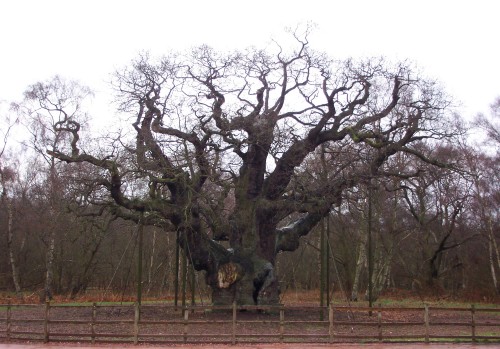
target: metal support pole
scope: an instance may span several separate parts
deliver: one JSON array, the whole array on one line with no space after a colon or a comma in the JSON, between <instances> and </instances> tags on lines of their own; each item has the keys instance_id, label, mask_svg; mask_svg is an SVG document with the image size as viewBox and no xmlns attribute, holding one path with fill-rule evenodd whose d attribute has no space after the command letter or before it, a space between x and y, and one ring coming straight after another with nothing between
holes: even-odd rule
<instances>
[{"instance_id":1,"label":"metal support pole","mask_svg":"<svg viewBox=\"0 0 500 349\"><path fill-rule=\"evenodd\" d=\"M326 242L325 246L326 250L326 305L329 306L331 301L330 296L330 247L331 249L330 240L330 213L326 218Z\"/></svg>"},{"instance_id":2,"label":"metal support pole","mask_svg":"<svg viewBox=\"0 0 500 349\"><path fill-rule=\"evenodd\" d=\"M372 184L370 179L368 190L368 220L367 224L368 246L368 294L369 308L373 308L373 299L372 295L373 287L372 279L373 275L373 257L372 234ZM372 311L370 309L369 313L370 317L372 315Z\"/></svg>"},{"instance_id":3,"label":"metal support pole","mask_svg":"<svg viewBox=\"0 0 500 349\"><path fill-rule=\"evenodd\" d=\"M143 212L141 212L140 215L138 229L138 245L137 268L137 294L136 298L137 303L141 304L142 300L142 283L143 261Z\"/></svg>"},{"instance_id":4,"label":"metal support pole","mask_svg":"<svg viewBox=\"0 0 500 349\"><path fill-rule=\"evenodd\" d=\"M320 241L320 252L319 250L320 256L320 321L323 321L324 315L324 310L323 308L325 304L324 294L325 292L326 270L325 259L325 226L324 221L321 222Z\"/></svg>"},{"instance_id":5,"label":"metal support pole","mask_svg":"<svg viewBox=\"0 0 500 349\"><path fill-rule=\"evenodd\" d=\"M184 237L184 241L182 251L182 303L182 307L185 308L186 306L186 302L187 282L188 271L187 268L188 268L187 263L187 250L186 245L187 247L186 237Z\"/></svg>"},{"instance_id":6,"label":"metal support pole","mask_svg":"<svg viewBox=\"0 0 500 349\"><path fill-rule=\"evenodd\" d=\"M174 301L175 309L177 310L178 303L179 289L179 259L180 255L179 236L179 232L177 229L176 236L176 240L175 261L175 270L174 291Z\"/></svg>"}]
</instances>

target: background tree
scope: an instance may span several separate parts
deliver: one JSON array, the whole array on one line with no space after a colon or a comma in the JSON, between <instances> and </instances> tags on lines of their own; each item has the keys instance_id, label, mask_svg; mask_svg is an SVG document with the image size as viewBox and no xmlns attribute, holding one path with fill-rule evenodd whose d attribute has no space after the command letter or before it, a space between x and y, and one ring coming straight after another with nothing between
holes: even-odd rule
<instances>
[{"instance_id":1,"label":"background tree","mask_svg":"<svg viewBox=\"0 0 500 349\"><path fill-rule=\"evenodd\" d=\"M68 82L57 76L45 83L37 83L29 87L25 92L25 98L21 104L13 104L13 108L17 111L26 124L31 136L27 144L38 154L44 163L39 163L37 167L42 170L43 176L38 176L38 196L47 196L48 210L49 215L43 217L47 219L43 227L44 231L40 232L41 241L46 248L46 255L45 262L46 268L45 285L42 299L52 299L54 279L54 261L56 250L56 239L58 235L64 235L65 223L64 195L69 184L64 182L60 163L46 153L47 148L59 147L63 144L64 138L68 139L66 134L59 132L60 125L68 125L72 120L76 120L81 124L85 123L85 115L81 110L81 102L90 95L90 90L73 82Z\"/></svg>"},{"instance_id":2,"label":"background tree","mask_svg":"<svg viewBox=\"0 0 500 349\"><path fill-rule=\"evenodd\" d=\"M491 104L490 115L478 115L475 120L474 124L480 130L486 133L487 137L483 141L488 148L485 152L472 151L466 152L469 168L474 175L473 179L474 187L474 201L472 211L476 213L470 218L474 221L478 221L477 228L482 234L487 245L488 256L490 273L493 286L497 294L500 294L500 251L498 246L500 238L499 232L498 209L500 202L500 189L498 186L499 181L500 139L500 126L499 122L500 114L500 96Z\"/></svg>"},{"instance_id":3,"label":"background tree","mask_svg":"<svg viewBox=\"0 0 500 349\"><path fill-rule=\"evenodd\" d=\"M409 212L413 218L412 226L414 230L410 240L421 248L415 250L416 253L423 253L421 267L427 276L423 281L429 286L442 287L441 276L451 268L460 266L460 262L454 266L447 265L444 260L451 250L456 249L471 239L471 234L460 232L463 225L462 216L464 208L470 198L470 183L459 174L436 168L429 168L417 178L405 181L403 185L406 204ZM441 157L455 158L450 148L437 150L442 153ZM418 271L414 275L422 275Z\"/></svg>"},{"instance_id":4,"label":"background tree","mask_svg":"<svg viewBox=\"0 0 500 349\"><path fill-rule=\"evenodd\" d=\"M7 251L3 254L8 256L8 264L10 264L12 279L16 294L20 295L21 289L19 278L18 266L13 248L14 224L13 189L17 174L15 168L17 167L16 162L9 154L8 142L14 127L18 120L12 120L6 115L2 115L2 129L0 133L1 142L0 147L0 202L3 210L0 214L6 215L4 221L7 225L3 227L7 233Z\"/></svg>"}]
</instances>

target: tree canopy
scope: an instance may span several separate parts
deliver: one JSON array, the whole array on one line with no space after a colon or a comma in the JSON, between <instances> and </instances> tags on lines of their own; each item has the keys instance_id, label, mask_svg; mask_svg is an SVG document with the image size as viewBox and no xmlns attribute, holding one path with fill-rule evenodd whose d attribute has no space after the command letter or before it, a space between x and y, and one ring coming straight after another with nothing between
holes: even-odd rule
<instances>
[{"instance_id":1,"label":"tree canopy","mask_svg":"<svg viewBox=\"0 0 500 349\"><path fill-rule=\"evenodd\" d=\"M451 167L437 156L435 145L451 141L460 131L454 123L447 96L434 81L421 77L410 64L386 62L383 58L335 60L311 49L306 37L295 36L295 49L288 49L276 43L273 49L262 50L254 48L223 54L203 45L186 53L173 53L156 59L145 53L140 55L127 67L115 73L113 83L120 111L129 115L134 135L133 141L124 136L113 139L98 151L80 144L81 121L66 109L65 100L43 92L50 86L34 85L26 98L39 101L41 110L59 113L60 119L52 123L55 135L66 134L66 142L53 142L48 154L65 162L90 164L92 169L82 174L86 200L110 208L116 215L142 223L158 225L180 233L180 243L189 253L191 262L197 270L205 270L208 284L212 287L214 302L236 301L242 304L276 302L279 292L274 269L276 255L281 251L294 251L299 245L299 238L307 234L336 205L341 203L346 190L361 185L368 185L373 178L387 176L406 178L416 176L428 165ZM411 162L396 161L396 156L415 159ZM318 167L321 152L324 167Z\"/></svg>"}]
</instances>

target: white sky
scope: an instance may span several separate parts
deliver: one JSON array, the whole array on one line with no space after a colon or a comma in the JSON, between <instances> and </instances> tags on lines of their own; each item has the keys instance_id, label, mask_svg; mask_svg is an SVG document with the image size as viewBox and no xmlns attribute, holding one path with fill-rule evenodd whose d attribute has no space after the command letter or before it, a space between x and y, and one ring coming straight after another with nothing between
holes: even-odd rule
<instances>
[{"instance_id":1,"label":"white sky","mask_svg":"<svg viewBox=\"0 0 500 349\"><path fill-rule=\"evenodd\" d=\"M107 108L109 74L126 64L141 50L149 50L157 54L204 44L225 50L253 45L262 47L269 44L270 39L283 36L285 26L295 27L299 22L312 21L318 25L310 40L314 49L328 52L331 57L359 57L384 55L391 59L409 59L417 63L425 75L438 79L450 94L463 103L462 114L469 117L479 112L486 112L496 96L500 95L500 0L412 0L302 0L205 1L187 0L170 1L166 0L2 0L0 4L0 101L19 101L26 87L35 82L48 79L57 74L70 79L76 79L92 88L97 93L92 111L96 120L112 113L112 107Z\"/></svg>"}]
</instances>

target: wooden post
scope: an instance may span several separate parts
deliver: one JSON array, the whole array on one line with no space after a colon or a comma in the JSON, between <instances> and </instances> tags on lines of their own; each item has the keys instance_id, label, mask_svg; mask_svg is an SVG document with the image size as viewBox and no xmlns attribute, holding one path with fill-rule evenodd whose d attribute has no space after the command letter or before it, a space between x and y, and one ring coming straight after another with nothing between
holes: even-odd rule
<instances>
[{"instance_id":1,"label":"wooden post","mask_svg":"<svg viewBox=\"0 0 500 349\"><path fill-rule=\"evenodd\" d=\"M379 342L382 342L382 314L380 309L381 305L380 303L379 306L377 317L378 331Z\"/></svg>"},{"instance_id":2,"label":"wooden post","mask_svg":"<svg viewBox=\"0 0 500 349\"><path fill-rule=\"evenodd\" d=\"M425 342L428 343L429 343L430 322L429 315L429 308L428 304L425 304L424 307L424 317L425 335Z\"/></svg>"},{"instance_id":3,"label":"wooden post","mask_svg":"<svg viewBox=\"0 0 500 349\"><path fill-rule=\"evenodd\" d=\"M236 343L236 328L237 314L237 310L236 301L233 301L232 306L232 344L235 345Z\"/></svg>"},{"instance_id":4,"label":"wooden post","mask_svg":"<svg viewBox=\"0 0 500 349\"><path fill-rule=\"evenodd\" d=\"M94 344L95 344L95 336L96 338L95 327L96 317L97 309L95 301L92 306L92 310L91 325L91 343Z\"/></svg>"},{"instance_id":5,"label":"wooden post","mask_svg":"<svg viewBox=\"0 0 500 349\"><path fill-rule=\"evenodd\" d=\"M10 341L11 333L11 304L10 299L7 306L6 323L6 337L8 343Z\"/></svg>"},{"instance_id":6,"label":"wooden post","mask_svg":"<svg viewBox=\"0 0 500 349\"><path fill-rule=\"evenodd\" d=\"M184 343L187 343L188 329L189 311L186 306L183 308L184 314L184 326L183 339Z\"/></svg>"},{"instance_id":7,"label":"wooden post","mask_svg":"<svg viewBox=\"0 0 500 349\"><path fill-rule=\"evenodd\" d=\"M284 309L282 306L280 309L280 343L283 343L284 337Z\"/></svg>"},{"instance_id":8,"label":"wooden post","mask_svg":"<svg viewBox=\"0 0 500 349\"><path fill-rule=\"evenodd\" d=\"M140 304L138 301L134 303L134 345L137 345L138 343L139 331L140 311Z\"/></svg>"},{"instance_id":9,"label":"wooden post","mask_svg":"<svg viewBox=\"0 0 500 349\"><path fill-rule=\"evenodd\" d=\"M48 299L45 304L45 309L44 328L44 341L45 343L49 342L49 325L50 307L50 302Z\"/></svg>"},{"instance_id":10,"label":"wooden post","mask_svg":"<svg viewBox=\"0 0 500 349\"><path fill-rule=\"evenodd\" d=\"M329 306L329 343L332 344L334 339L334 311L333 306L331 303Z\"/></svg>"},{"instance_id":11,"label":"wooden post","mask_svg":"<svg viewBox=\"0 0 500 349\"><path fill-rule=\"evenodd\" d=\"M471 304L471 323L472 337L472 341L475 342L476 342L476 332L475 315L475 305L473 304Z\"/></svg>"}]
</instances>

